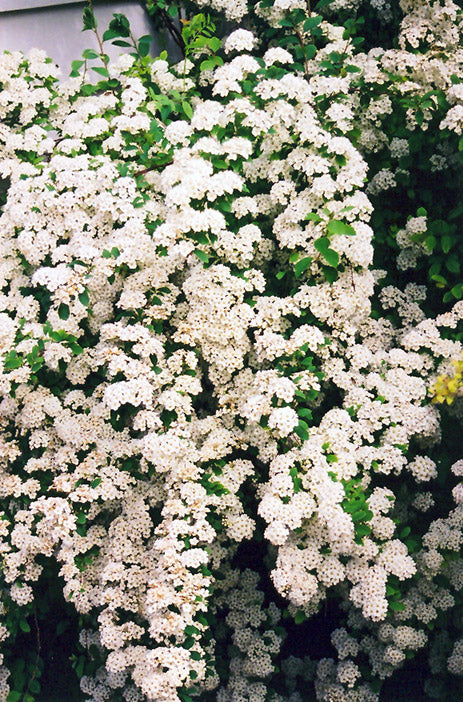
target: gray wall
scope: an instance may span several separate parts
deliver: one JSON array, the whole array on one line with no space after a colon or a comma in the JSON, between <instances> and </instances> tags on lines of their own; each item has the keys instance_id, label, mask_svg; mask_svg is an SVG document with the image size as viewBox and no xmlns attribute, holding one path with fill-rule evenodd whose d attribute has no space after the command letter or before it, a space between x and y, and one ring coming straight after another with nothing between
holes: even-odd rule
<instances>
[{"instance_id":1,"label":"gray wall","mask_svg":"<svg viewBox=\"0 0 463 702\"><path fill-rule=\"evenodd\" d=\"M20 50L26 52L31 48L42 48L61 67L63 79L69 74L71 61L80 58L82 51L87 48L99 49L92 31L82 32L82 11L86 3L73 0L0 0L0 53L4 50ZM127 16L130 22L132 31L135 37L153 33L152 25L142 3L136 0L101 2L94 0L94 9L98 22L98 27L101 34L107 27L114 13L121 13ZM158 55L163 48L167 48L170 54L179 58L172 41L167 37L167 46L157 37L152 46L152 55ZM105 50L112 60L127 49L112 46L109 42L105 42Z\"/></svg>"}]
</instances>

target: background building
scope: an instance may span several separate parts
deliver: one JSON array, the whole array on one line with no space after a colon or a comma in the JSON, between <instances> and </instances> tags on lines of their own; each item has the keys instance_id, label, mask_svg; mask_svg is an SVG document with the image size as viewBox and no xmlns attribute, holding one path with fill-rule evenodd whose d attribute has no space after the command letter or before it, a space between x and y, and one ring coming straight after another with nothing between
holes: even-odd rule
<instances>
[{"instance_id":1,"label":"background building","mask_svg":"<svg viewBox=\"0 0 463 702\"><path fill-rule=\"evenodd\" d=\"M80 58L82 51L87 48L99 49L95 38L91 31L82 32L82 11L86 3L73 0L0 0L0 52L4 50L20 50L26 52L32 48L42 48L60 67L64 77L69 74L71 61ZM117 1L94 0L93 5L101 34L106 29L114 13L122 13L129 19L134 36L138 37L148 34L155 34L151 21L142 1L138 0L121 0ZM156 36L151 48L154 55L158 55L163 48L167 48L171 53L173 47L169 36L165 42L161 36ZM123 51L130 50L112 46L108 41L105 45L106 52L113 60Z\"/></svg>"}]
</instances>

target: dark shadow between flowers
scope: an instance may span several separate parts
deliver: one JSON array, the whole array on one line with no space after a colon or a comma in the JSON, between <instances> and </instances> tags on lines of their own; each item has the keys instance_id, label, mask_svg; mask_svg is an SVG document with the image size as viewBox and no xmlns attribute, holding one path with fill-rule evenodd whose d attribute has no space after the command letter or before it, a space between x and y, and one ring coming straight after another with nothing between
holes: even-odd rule
<instances>
[{"instance_id":1,"label":"dark shadow between flowers","mask_svg":"<svg viewBox=\"0 0 463 702\"><path fill-rule=\"evenodd\" d=\"M324 657L336 657L336 651L332 645L330 637L333 630L341 625L343 615L335 599L327 599L322 605L319 612L300 624L296 624L290 616L282 620L286 633L277 662L278 664L290 656L295 656L301 658L307 656L313 660L317 660ZM235 564L242 568L249 568L259 573L260 577L260 586L264 592L266 605L273 601L281 611L287 610L288 602L276 590L270 578L270 572L265 562L267 551L263 541L254 538L252 541L242 542L234 558ZM305 691L307 702L315 701L315 692L312 684L305 682ZM279 683L277 675L272 684L278 689Z\"/></svg>"},{"instance_id":2,"label":"dark shadow between flowers","mask_svg":"<svg viewBox=\"0 0 463 702\"><path fill-rule=\"evenodd\" d=\"M58 574L58 565L53 559L43 558L44 571L35 588L37 607L35 620L30 621L31 629L27 642L23 642L36 656L38 640L40 643L40 653L42 672L39 679L40 691L35 698L35 702L80 702L84 699L79 686L79 680L72 666L71 657L75 653L79 635L78 615L72 604L64 600L63 591L64 581ZM18 655L22 655L21 642L17 641Z\"/></svg>"}]
</instances>

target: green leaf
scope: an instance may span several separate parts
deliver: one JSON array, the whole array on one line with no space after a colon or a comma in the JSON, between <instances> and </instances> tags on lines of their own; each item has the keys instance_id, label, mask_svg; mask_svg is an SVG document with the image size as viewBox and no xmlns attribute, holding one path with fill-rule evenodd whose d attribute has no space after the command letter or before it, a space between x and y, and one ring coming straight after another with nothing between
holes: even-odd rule
<instances>
[{"instance_id":1,"label":"green leaf","mask_svg":"<svg viewBox=\"0 0 463 702\"><path fill-rule=\"evenodd\" d=\"M86 515L82 512L81 512L77 515L77 519L76 520L78 524L85 524L86 522Z\"/></svg>"},{"instance_id":2,"label":"green leaf","mask_svg":"<svg viewBox=\"0 0 463 702\"><path fill-rule=\"evenodd\" d=\"M75 666L75 671L78 678L80 678L83 676L85 667L85 657L80 655L76 665Z\"/></svg>"},{"instance_id":3,"label":"green leaf","mask_svg":"<svg viewBox=\"0 0 463 702\"><path fill-rule=\"evenodd\" d=\"M447 219L452 220L457 218L461 215L463 214L463 203L458 206L450 210L447 216Z\"/></svg>"},{"instance_id":4,"label":"green leaf","mask_svg":"<svg viewBox=\"0 0 463 702\"><path fill-rule=\"evenodd\" d=\"M433 251L437 243L437 241L436 237L431 234L429 234L424 241L426 248L430 250L428 251Z\"/></svg>"},{"instance_id":5,"label":"green leaf","mask_svg":"<svg viewBox=\"0 0 463 702\"><path fill-rule=\"evenodd\" d=\"M89 302L89 295L87 290L85 290L80 294L79 294L78 298L80 302L83 306L88 306Z\"/></svg>"},{"instance_id":6,"label":"green leaf","mask_svg":"<svg viewBox=\"0 0 463 702\"><path fill-rule=\"evenodd\" d=\"M208 44L210 49L215 53L216 52L220 49L222 43L220 38L218 37L211 37L209 40Z\"/></svg>"},{"instance_id":7,"label":"green leaf","mask_svg":"<svg viewBox=\"0 0 463 702\"><path fill-rule=\"evenodd\" d=\"M312 60L315 56L317 52L317 49L315 45L311 44L304 46L304 55L307 60Z\"/></svg>"},{"instance_id":8,"label":"green leaf","mask_svg":"<svg viewBox=\"0 0 463 702\"><path fill-rule=\"evenodd\" d=\"M346 513L353 515L353 514L357 509L360 503L360 501L356 500L352 502L343 502L343 508Z\"/></svg>"},{"instance_id":9,"label":"green leaf","mask_svg":"<svg viewBox=\"0 0 463 702\"><path fill-rule=\"evenodd\" d=\"M334 250L330 248L330 242L327 237L323 237L314 241L314 245L317 251L322 255L329 265L335 268L339 265L339 255Z\"/></svg>"},{"instance_id":10,"label":"green leaf","mask_svg":"<svg viewBox=\"0 0 463 702\"><path fill-rule=\"evenodd\" d=\"M310 32L313 28L317 26L322 22L323 18L322 16L318 15L313 15L307 19L304 23L303 28L305 32Z\"/></svg>"},{"instance_id":11,"label":"green leaf","mask_svg":"<svg viewBox=\"0 0 463 702\"><path fill-rule=\"evenodd\" d=\"M209 259L209 257L207 253L202 250L198 249L195 249L194 252L198 259L204 263L208 263Z\"/></svg>"},{"instance_id":12,"label":"green leaf","mask_svg":"<svg viewBox=\"0 0 463 702\"><path fill-rule=\"evenodd\" d=\"M29 689L32 693L36 694L40 693L40 683L35 679L31 679L29 683Z\"/></svg>"},{"instance_id":13,"label":"green leaf","mask_svg":"<svg viewBox=\"0 0 463 702\"><path fill-rule=\"evenodd\" d=\"M108 29L103 33L102 38L103 41L108 41L115 38L119 37L120 35L119 33L110 29Z\"/></svg>"},{"instance_id":14,"label":"green leaf","mask_svg":"<svg viewBox=\"0 0 463 702\"><path fill-rule=\"evenodd\" d=\"M87 83L81 85L80 92L83 96L89 96L94 94L97 92L98 88L96 85ZM108 82L102 84L107 87L104 89L109 89L109 83L113 81L106 81ZM72 152L72 156L76 156L76 152L73 148Z\"/></svg>"},{"instance_id":15,"label":"green leaf","mask_svg":"<svg viewBox=\"0 0 463 702\"><path fill-rule=\"evenodd\" d=\"M6 700L6 702L19 702L22 696L22 693L17 691L11 690L8 694Z\"/></svg>"},{"instance_id":16,"label":"green leaf","mask_svg":"<svg viewBox=\"0 0 463 702\"><path fill-rule=\"evenodd\" d=\"M91 49L85 49L82 53L82 57L85 59L95 59L99 58L99 55L95 50Z\"/></svg>"},{"instance_id":17,"label":"green leaf","mask_svg":"<svg viewBox=\"0 0 463 702\"><path fill-rule=\"evenodd\" d=\"M298 416L303 417L304 417L309 420L312 420L313 416L311 410L307 408L299 408L297 411Z\"/></svg>"},{"instance_id":18,"label":"green leaf","mask_svg":"<svg viewBox=\"0 0 463 702\"><path fill-rule=\"evenodd\" d=\"M386 596L388 597L392 597L398 594L400 595L400 590L393 586L389 584L386 584Z\"/></svg>"},{"instance_id":19,"label":"green leaf","mask_svg":"<svg viewBox=\"0 0 463 702\"><path fill-rule=\"evenodd\" d=\"M444 303L453 302L453 296L451 292L452 291L448 291L443 295L443 299L442 297Z\"/></svg>"},{"instance_id":20,"label":"green leaf","mask_svg":"<svg viewBox=\"0 0 463 702\"><path fill-rule=\"evenodd\" d=\"M314 213L307 213L309 214L305 215L304 220L313 221L316 223L318 223L322 221L322 219L318 214Z\"/></svg>"},{"instance_id":21,"label":"green leaf","mask_svg":"<svg viewBox=\"0 0 463 702\"><path fill-rule=\"evenodd\" d=\"M433 281L436 282L437 287L441 288L446 286L447 285L447 281L443 276L436 274L430 276Z\"/></svg>"},{"instance_id":22,"label":"green leaf","mask_svg":"<svg viewBox=\"0 0 463 702\"><path fill-rule=\"evenodd\" d=\"M459 142L458 146L458 150L461 152L463 152L463 136L461 136Z\"/></svg>"},{"instance_id":23,"label":"green leaf","mask_svg":"<svg viewBox=\"0 0 463 702\"><path fill-rule=\"evenodd\" d=\"M312 261L312 257L306 257L296 262L294 267L294 271L297 278L298 278L309 268Z\"/></svg>"},{"instance_id":24,"label":"green leaf","mask_svg":"<svg viewBox=\"0 0 463 702\"><path fill-rule=\"evenodd\" d=\"M403 602L397 601L391 601L393 602L389 602L389 608L393 611L401 611L405 610L405 606Z\"/></svg>"},{"instance_id":25,"label":"green leaf","mask_svg":"<svg viewBox=\"0 0 463 702\"><path fill-rule=\"evenodd\" d=\"M139 38L139 42L142 42L148 44L152 43L154 40L154 36L147 34L149 35L144 35Z\"/></svg>"},{"instance_id":26,"label":"green leaf","mask_svg":"<svg viewBox=\"0 0 463 702\"><path fill-rule=\"evenodd\" d=\"M102 481L103 480L99 477L98 477L94 479L90 484L92 488L96 488Z\"/></svg>"},{"instance_id":27,"label":"green leaf","mask_svg":"<svg viewBox=\"0 0 463 702\"><path fill-rule=\"evenodd\" d=\"M185 101L182 102L182 107L183 111L187 117L187 118L191 119L193 115L193 111L192 107L189 102L185 100Z\"/></svg>"},{"instance_id":28,"label":"green leaf","mask_svg":"<svg viewBox=\"0 0 463 702\"><path fill-rule=\"evenodd\" d=\"M144 204L144 200L142 196L137 196L133 201L133 203L132 203L135 208L139 208L143 206Z\"/></svg>"},{"instance_id":29,"label":"green leaf","mask_svg":"<svg viewBox=\"0 0 463 702\"><path fill-rule=\"evenodd\" d=\"M31 630L31 628L29 624L26 619L20 619L19 624L20 629L25 633L29 633Z\"/></svg>"},{"instance_id":30,"label":"green leaf","mask_svg":"<svg viewBox=\"0 0 463 702\"><path fill-rule=\"evenodd\" d=\"M153 39L154 38L147 35L147 40L143 37L139 39L138 46L138 52L141 57L146 57L149 53L150 48L150 44Z\"/></svg>"},{"instance_id":31,"label":"green leaf","mask_svg":"<svg viewBox=\"0 0 463 702\"><path fill-rule=\"evenodd\" d=\"M202 71L206 71L211 70L216 67L216 62L211 58L210 58L201 62L200 66L200 70Z\"/></svg>"},{"instance_id":32,"label":"green leaf","mask_svg":"<svg viewBox=\"0 0 463 702\"><path fill-rule=\"evenodd\" d=\"M73 77L78 77L80 68L84 65L85 61L83 60L75 60L71 62L71 71L70 76Z\"/></svg>"},{"instance_id":33,"label":"green leaf","mask_svg":"<svg viewBox=\"0 0 463 702\"><path fill-rule=\"evenodd\" d=\"M305 613L301 610L297 610L294 616L294 622L299 625L306 621L307 621L307 617Z\"/></svg>"},{"instance_id":34,"label":"green leaf","mask_svg":"<svg viewBox=\"0 0 463 702\"><path fill-rule=\"evenodd\" d=\"M457 283L451 290L452 295L457 299L461 299L463 296L463 283Z\"/></svg>"},{"instance_id":35,"label":"green leaf","mask_svg":"<svg viewBox=\"0 0 463 702\"><path fill-rule=\"evenodd\" d=\"M407 548L410 553L415 553L421 546L420 541L418 538L410 537L410 538L405 540L404 544L408 547Z\"/></svg>"},{"instance_id":36,"label":"green leaf","mask_svg":"<svg viewBox=\"0 0 463 702\"><path fill-rule=\"evenodd\" d=\"M187 625L184 630L185 634L186 634L189 636L191 636L195 634L199 635L201 633L199 629L196 627L192 625Z\"/></svg>"},{"instance_id":37,"label":"green leaf","mask_svg":"<svg viewBox=\"0 0 463 702\"><path fill-rule=\"evenodd\" d=\"M350 225L343 222L339 220L333 220L328 223L327 228L327 232L332 235L339 235L354 236L356 233L354 228Z\"/></svg>"},{"instance_id":38,"label":"green leaf","mask_svg":"<svg viewBox=\"0 0 463 702\"><path fill-rule=\"evenodd\" d=\"M62 620L57 624L56 631L56 635L59 636L67 630L68 630L70 625L68 621L64 620Z\"/></svg>"},{"instance_id":39,"label":"green leaf","mask_svg":"<svg viewBox=\"0 0 463 702\"><path fill-rule=\"evenodd\" d=\"M121 40L117 39L117 40L112 41L112 44L119 47L129 48L133 46L130 43L123 40Z\"/></svg>"},{"instance_id":40,"label":"green leaf","mask_svg":"<svg viewBox=\"0 0 463 702\"><path fill-rule=\"evenodd\" d=\"M67 304L61 303L58 309L58 315L61 319L66 320L69 318L70 314L69 306Z\"/></svg>"},{"instance_id":41,"label":"green leaf","mask_svg":"<svg viewBox=\"0 0 463 702\"><path fill-rule=\"evenodd\" d=\"M17 369L22 366L24 360L22 356L19 356L15 350L12 350L5 356L4 365L5 370L13 370Z\"/></svg>"},{"instance_id":42,"label":"green leaf","mask_svg":"<svg viewBox=\"0 0 463 702\"><path fill-rule=\"evenodd\" d=\"M373 516L372 512L368 510L364 509L359 509L361 510L354 511L351 516L353 521L356 522L362 521L366 521L372 518Z\"/></svg>"},{"instance_id":43,"label":"green leaf","mask_svg":"<svg viewBox=\"0 0 463 702\"><path fill-rule=\"evenodd\" d=\"M203 232L199 232L197 233L191 233L190 235L192 239L196 242L200 244L206 245L210 244L208 236L204 233Z\"/></svg>"},{"instance_id":44,"label":"green leaf","mask_svg":"<svg viewBox=\"0 0 463 702\"><path fill-rule=\"evenodd\" d=\"M448 270L452 273L456 274L460 273L460 263L458 259L453 255L445 261L445 265Z\"/></svg>"},{"instance_id":45,"label":"green leaf","mask_svg":"<svg viewBox=\"0 0 463 702\"><path fill-rule=\"evenodd\" d=\"M92 70L98 74L103 76L109 78L109 72L107 68L103 67L93 67L92 65L91 70Z\"/></svg>"},{"instance_id":46,"label":"green leaf","mask_svg":"<svg viewBox=\"0 0 463 702\"><path fill-rule=\"evenodd\" d=\"M324 8L331 4L335 0L319 0L317 4L315 6L314 11L318 12L319 10Z\"/></svg>"},{"instance_id":47,"label":"green leaf","mask_svg":"<svg viewBox=\"0 0 463 702\"><path fill-rule=\"evenodd\" d=\"M275 277L279 280L284 279L282 278L286 275L286 271L279 271L276 275Z\"/></svg>"},{"instance_id":48,"label":"green leaf","mask_svg":"<svg viewBox=\"0 0 463 702\"><path fill-rule=\"evenodd\" d=\"M90 7L85 7L83 11L83 31L96 29L97 23L95 15Z\"/></svg>"},{"instance_id":49,"label":"green leaf","mask_svg":"<svg viewBox=\"0 0 463 702\"><path fill-rule=\"evenodd\" d=\"M372 533L372 528L365 524L357 524L355 528L355 532L357 536L361 537L369 535Z\"/></svg>"},{"instance_id":50,"label":"green leaf","mask_svg":"<svg viewBox=\"0 0 463 702\"><path fill-rule=\"evenodd\" d=\"M114 13L113 18L109 24L109 30L115 33L115 36L126 37L130 37L130 25L129 21L126 16L120 13Z\"/></svg>"},{"instance_id":51,"label":"green leaf","mask_svg":"<svg viewBox=\"0 0 463 702\"><path fill-rule=\"evenodd\" d=\"M308 429L309 429L308 425L303 419L299 420L298 425L295 427L294 432L302 441L308 440L309 436L309 434Z\"/></svg>"}]
</instances>

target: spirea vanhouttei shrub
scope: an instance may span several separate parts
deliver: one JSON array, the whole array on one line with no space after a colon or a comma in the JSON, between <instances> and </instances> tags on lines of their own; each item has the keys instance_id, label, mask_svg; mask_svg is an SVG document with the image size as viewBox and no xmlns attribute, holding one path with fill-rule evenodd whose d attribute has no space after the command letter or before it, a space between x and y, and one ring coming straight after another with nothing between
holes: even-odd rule
<instances>
[{"instance_id":1,"label":"spirea vanhouttei shrub","mask_svg":"<svg viewBox=\"0 0 463 702\"><path fill-rule=\"evenodd\" d=\"M462 585L463 498L460 436L463 403L448 379L463 350L462 218L463 112L462 2L447 0L261 0L214 0L183 5L153 0L146 4L159 26L169 28L185 58L149 57L149 37L133 39L126 18L118 14L101 37L90 5L84 12L85 29L97 32L101 52L88 50L73 63L71 77L59 81L54 63L39 50L0 55L0 232L1 612L0 701L38 701L44 654L45 589L54 572L79 620L73 660L84 698L90 702L365 702L397 699L387 682L417 659L423 683L419 699L447 699L458 691L463 667ZM110 65L103 40L132 48ZM448 409L439 407L447 392L458 396ZM18 653L18 641L28 640L30 651ZM315 641L322 630L326 642L319 652Z\"/></svg>"}]
</instances>

